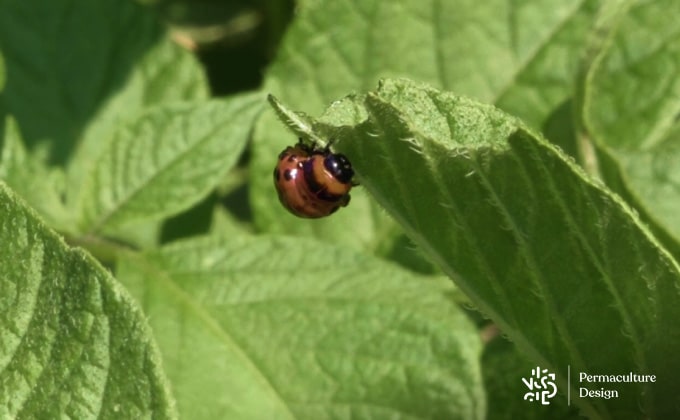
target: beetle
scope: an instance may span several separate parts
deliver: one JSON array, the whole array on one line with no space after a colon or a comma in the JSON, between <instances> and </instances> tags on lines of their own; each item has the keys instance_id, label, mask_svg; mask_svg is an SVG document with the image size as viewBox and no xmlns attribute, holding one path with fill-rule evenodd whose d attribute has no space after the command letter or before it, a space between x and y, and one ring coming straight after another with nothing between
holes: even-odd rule
<instances>
[{"instance_id":1,"label":"beetle","mask_svg":"<svg viewBox=\"0 0 680 420\"><path fill-rule=\"evenodd\" d=\"M322 218L334 213L340 208L348 205L351 197L349 193L352 187L357 184L353 183L354 171L349 160L344 154L334 153L330 150L330 143L323 147L319 147L314 143L310 145L304 143L300 138L298 143L293 146L288 146L279 154L278 161L273 173L275 186L281 203L286 209L296 216L304 218Z\"/></svg>"}]
</instances>

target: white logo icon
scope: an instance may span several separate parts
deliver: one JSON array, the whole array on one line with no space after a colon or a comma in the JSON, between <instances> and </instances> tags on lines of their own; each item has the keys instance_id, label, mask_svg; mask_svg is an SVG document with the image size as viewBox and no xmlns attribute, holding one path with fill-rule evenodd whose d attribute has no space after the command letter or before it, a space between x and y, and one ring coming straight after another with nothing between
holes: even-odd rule
<instances>
[{"instance_id":1,"label":"white logo icon","mask_svg":"<svg viewBox=\"0 0 680 420\"><path fill-rule=\"evenodd\" d=\"M541 369L537 367L532 369L530 379L522 378L522 380L529 390L531 390L524 395L524 400L532 401L540 401L542 405L548 405L551 403L548 400L556 395L557 391L557 387L555 383L555 373L549 373L547 369Z\"/></svg>"}]
</instances>

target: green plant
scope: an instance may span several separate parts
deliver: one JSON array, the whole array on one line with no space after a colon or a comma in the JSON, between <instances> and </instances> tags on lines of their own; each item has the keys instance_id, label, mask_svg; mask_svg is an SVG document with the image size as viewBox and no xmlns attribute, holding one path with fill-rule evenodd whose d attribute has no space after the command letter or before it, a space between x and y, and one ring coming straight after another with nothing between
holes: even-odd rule
<instances>
[{"instance_id":1,"label":"green plant","mask_svg":"<svg viewBox=\"0 0 680 420\"><path fill-rule=\"evenodd\" d=\"M515 2L303 1L258 91L210 99L207 82L194 56L173 44L151 9L126 1L54 1L39 7L35 1L0 0L0 111L4 120L0 177L0 417L17 418L346 418L637 418L670 418L678 415L680 286L677 170L680 42L676 29L680 3L669 0L608 2L591 0ZM334 147L350 158L362 185L352 190L352 204L324 221L296 220L280 207L270 177L279 151L299 138L323 142L335 138ZM655 375L656 382L618 383L619 399L581 398L576 373ZM537 365L557 373L558 396L548 408L525 401L521 378ZM490 336L479 335L497 328L515 344ZM249 212L243 213L240 191L248 189Z\"/></svg>"}]
</instances>

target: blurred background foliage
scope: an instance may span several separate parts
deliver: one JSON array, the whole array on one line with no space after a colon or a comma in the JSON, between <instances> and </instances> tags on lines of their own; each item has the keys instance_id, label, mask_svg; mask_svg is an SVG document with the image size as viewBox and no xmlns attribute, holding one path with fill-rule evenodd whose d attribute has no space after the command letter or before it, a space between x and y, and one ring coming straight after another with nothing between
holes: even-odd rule
<instances>
[{"instance_id":1,"label":"blurred background foliage","mask_svg":"<svg viewBox=\"0 0 680 420\"><path fill-rule=\"evenodd\" d=\"M213 94L219 96L256 89L261 84L265 67L273 59L278 45L293 15L295 2L291 0L147 0L157 11L161 17L170 27L175 41L186 48L195 52L205 67Z\"/></svg>"}]
</instances>

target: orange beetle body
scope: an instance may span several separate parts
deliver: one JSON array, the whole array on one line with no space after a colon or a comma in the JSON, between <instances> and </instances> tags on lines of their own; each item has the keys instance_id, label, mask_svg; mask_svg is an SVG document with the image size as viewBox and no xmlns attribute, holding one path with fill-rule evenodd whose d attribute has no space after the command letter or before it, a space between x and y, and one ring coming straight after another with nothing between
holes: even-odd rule
<instances>
[{"instance_id":1,"label":"orange beetle body","mask_svg":"<svg viewBox=\"0 0 680 420\"><path fill-rule=\"evenodd\" d=\"M279 199L283 206L293 214L303 218L319 218L327 216L335 212L341 207L347 206L350 200L349 192L353 185L352 179L354 172L349 161L344 155L331 152L328 146L324 148L318 148L306 145L300 141L294 146L290 146L280 153L278 163L274 171L274 181L278 194Z\"/></svg>"}]
</instances>

